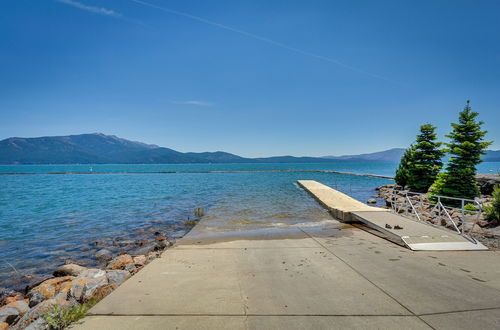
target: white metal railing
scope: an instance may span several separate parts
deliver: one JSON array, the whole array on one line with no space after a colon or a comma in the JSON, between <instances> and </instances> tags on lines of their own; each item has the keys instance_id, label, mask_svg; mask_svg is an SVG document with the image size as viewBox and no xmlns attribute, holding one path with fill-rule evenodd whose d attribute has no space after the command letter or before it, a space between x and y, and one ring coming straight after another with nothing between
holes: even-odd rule
<instances>
[{"instance_id":1,"label":"white metal railing","mask_svg":"<svg viewBox=\"0 0 500 330\"><path fill-rule=\"evenodd\" d=\"M470 232L479 220L483 210L481 204L475 200L411 192L406 190L393 190L390 198L391 210L396 213L416 220L422 222L436 226L452 227L456 232L476 244L476 239L471 237ZM461 207L449 206L450 202ZM472 205L473 209L471 208L467 209L465 205Z\"/></svg>"}]
</instances>

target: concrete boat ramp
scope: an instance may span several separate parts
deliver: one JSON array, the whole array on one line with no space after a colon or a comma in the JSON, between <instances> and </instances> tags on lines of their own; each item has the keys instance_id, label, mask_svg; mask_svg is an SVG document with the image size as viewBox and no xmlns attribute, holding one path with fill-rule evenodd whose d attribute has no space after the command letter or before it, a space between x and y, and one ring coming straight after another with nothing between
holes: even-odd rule
<instances>
[{"instance_id":1,"label":"concrete boat ramp","mask_svg":"<svg viewBox=\"0 0 500 330\"><path fill-rule=\"evenodd\" d=\"M325 219L304 226L281 228L246 228L242 224L239 229L219 231L221 221L208 217L201 221L191 232L91 309L89 316L72 328L79 329L500 329L500 252L493 251L413 251L353 226L339 222L325 214Z\"/></svg>"},{"instance_id":2,"label":"concrete boat ramp","mask_svg":"<svg viewBox=\"0 0 500 330\"><path fill-rule=\"evenodd\" d=\"M488 250L485 246L479 242L469 240L455 232L442 228L436 227L409 219L393 213L386 209L369 206L323 184L310 180L301 180L297 183L315 198L332 213L333 216L343 221L358 221L375 230L374 234L380 235L398 244L406 246L413 250L429 250L433 251L446 250ZM401 229L395 229L398 225Z\"/></svg>"}]
</instances>

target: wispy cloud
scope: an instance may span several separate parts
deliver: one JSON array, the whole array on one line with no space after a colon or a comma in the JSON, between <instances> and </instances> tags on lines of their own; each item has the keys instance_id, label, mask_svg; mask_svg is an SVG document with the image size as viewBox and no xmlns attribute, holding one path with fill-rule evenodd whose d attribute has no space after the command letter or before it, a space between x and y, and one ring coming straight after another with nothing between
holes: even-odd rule
<instances>
[{"instance_id":1,"label":"wispy cloud","mask_svg":"<svg viewBox=\"0 0 500 330\"><path fill-rule=\"evenodd\" d=\"M214 104L210 102L195 100L189 100L185 101L170 101L175 104L188 105L193 105L207 107L213 106Z\"/></svg>"},{"instance_id":2,"label":"wispy cloud","mask_svg":"<svg viewBox=\"0 0 500 330\"><path fill-rule=\"evenodd\" d=\"M122 14L118 13L113 10L102 7L98 7L87 5L77 1L71 0L54 0L60 3L68 5L82 10L101 15L114 17L119 18L123 18Z\"/></svg>"},{"instance_id":3,"label":"wispy cloud","mask_svg":"<svg viewBox=\"0 0 500 330\"><path fill-rule=\"evenodd\" d=\"M258 35L230 26L213 21L197 16L188 13L157 5L141 0L128 0L138 4L156 9L168 13L183 17L209 25L226 30L254 39L300 54L335 64L346 69L353 71L379 79L389 81L389 79L385 77L350 65L333 58L317 54L298 48L273 40L269 38Z\"/></svg>"}]
</instances>

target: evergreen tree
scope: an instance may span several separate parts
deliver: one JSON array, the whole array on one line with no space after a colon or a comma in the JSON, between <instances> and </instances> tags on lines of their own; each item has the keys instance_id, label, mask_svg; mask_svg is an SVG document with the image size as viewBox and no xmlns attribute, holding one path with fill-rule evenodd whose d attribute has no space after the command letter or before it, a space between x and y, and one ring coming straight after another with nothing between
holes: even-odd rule
<instances>
[{"instance_id":1,"label":"evergreen tree","mask_svg":"<svg viewBox=\"0 0 500 330\"><path fill-rule=\"evenodd\" d=\"M479 187L475 179L476 167L481 161L481 156L485 153L485 149L492 143L483 141L487 132L480 129L484 122L476 121L478 113L472 111L468 100L465 109L459 113L459 122L451 124L453 128L452 132L446 136L451 140L447 143L448 151L451 156L446 167L446 172L439 174L437 180L431 187L429 191L432 194L452 197L472 199L480 194Z\"/></svg>"},{"instance_id":2,"label":"evergreen tree","mask_svg":"<svg viewBox=\"0 0 500 330\"><path fill-rule=\"evenodd\" d=\"M417 137L413 149L414 149L412 159L411 166L408 167L407 180L407 185L412 191L423 192L427 192L430 186L432 185L442 168L442 157L444 156L444 152L441 148L442 143L436 141L435 127L430 124L425 124L420 127L420 133Z\"/></svg>"},{"instance_id":3,"label":"evergreen tree","mask_svg":"<svg viewBox=\"0 0 500 330\"><path fill-rule=\"evenodd\" d=\"M411 165L412 158L413 152L413 146L410 146L405 152L402 157L400 161L400 163L396 171L395 178L396 183L401 186L405 187L407 185L408 179L408 169Z\"/></svg>"}]
</instances>

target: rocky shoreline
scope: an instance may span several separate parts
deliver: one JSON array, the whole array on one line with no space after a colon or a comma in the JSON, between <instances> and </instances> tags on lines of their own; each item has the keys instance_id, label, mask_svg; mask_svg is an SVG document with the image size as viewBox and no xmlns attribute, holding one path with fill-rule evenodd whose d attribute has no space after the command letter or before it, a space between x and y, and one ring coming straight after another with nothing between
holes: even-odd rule
<instances>
[{"instance_id":1,"label":"rocky shoreline","mask_svg":"<svg viewBox=\"0 0 500 330\"><path fill-rule=\"evenodd\" d=\"M154 239L143 239L133 242L128 242L113 245L126 248L118 253L113 253L103 241L94 242L95 245L101 247L94 255L95 262L86 268L85 263L68 260L62 265L56 268L51 275L35 279L22 290L5 288L0 288L0 330L15 329L25 329L38 330L55 328L46 321L48 313L58 308L65 309L76 306L85 306L99 301L153 260L160 257L163 251L174 244L174 239L168 238L161 231L154 231ZM185 223L185 234L195 225L196 220L191 220ZM135 247L130 249L131 244Z\"/></svg>"}]
</instances>

